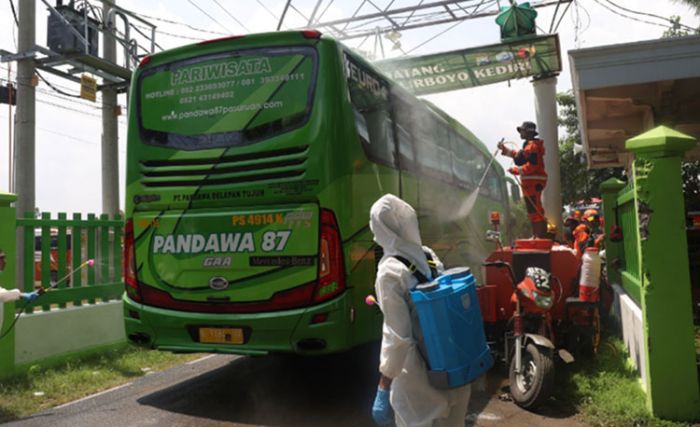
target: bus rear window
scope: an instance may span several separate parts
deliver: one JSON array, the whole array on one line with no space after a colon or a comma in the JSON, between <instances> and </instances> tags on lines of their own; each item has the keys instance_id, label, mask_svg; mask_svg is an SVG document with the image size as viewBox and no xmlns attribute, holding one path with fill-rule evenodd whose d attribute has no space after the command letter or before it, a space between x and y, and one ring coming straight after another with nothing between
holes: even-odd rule
<instances>
[{"instance_id":1,"label":"bus rear window","mask_svg":"<svg viewBox=\"0 0 700 427\"><path fill-rule=\"evenodd\" d=\"M192 58L145 70L140 77L138 84L138 118L141 137L146 144L189 150L245 145L283 133L303 125L310 114L317 69L317 53L313 47L281 47L242 50Z\"/></svg>"}]
</instances>

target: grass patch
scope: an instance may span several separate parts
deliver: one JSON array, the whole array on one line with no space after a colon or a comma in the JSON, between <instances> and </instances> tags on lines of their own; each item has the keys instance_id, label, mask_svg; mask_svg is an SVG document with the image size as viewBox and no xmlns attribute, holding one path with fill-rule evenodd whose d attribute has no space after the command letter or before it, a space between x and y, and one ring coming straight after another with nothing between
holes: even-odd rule
<instances>
[{"instance_id":1,"label":"grass patch","mask_svg":"<svg viewBox=\"0 0 700 427\"><path fill-rule=\"evenodd\" d=\"M32 366L27 373L0 381L0 423L27 416L45 409L75 400L80 398L133 380L150 372L162 370L202 356L198 354L176 354L147 350L132 346L124 347L94 355L68 360L62 364L49 368L42 368L38 365Z\"/></svg>"},{"instance_id":2,"label":"grass patch","mask_svg":"<svg viewBox=\"0 0 700 427\"><path fill-rule=\"evenodd\" d=\"M591 360L578 360L573 365L561 366L564 380L559 384L555 392L560 400L575 405L583 421L592 426L619 427L682 427L688 424L663 420L652 416L646 406L646 396L641 386L638 373L628 360L626 347L620 339L613 337L605 337L602 342L597 357Z\"/></svg>"}]
</instances>

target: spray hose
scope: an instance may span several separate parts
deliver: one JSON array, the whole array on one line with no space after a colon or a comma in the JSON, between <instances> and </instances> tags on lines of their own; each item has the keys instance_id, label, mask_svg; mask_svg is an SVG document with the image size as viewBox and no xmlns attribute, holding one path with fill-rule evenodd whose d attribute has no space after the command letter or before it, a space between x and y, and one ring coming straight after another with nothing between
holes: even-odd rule
<instances>
[{"instance_id":1,"label":"spray hose","mask_svg":"<svg viewBox=\"0 0 700 427\"><path fill-rule=\"evenodd\" d=\"M18 320L25 311L27 307L34 304L36 300L47 292L56 288L60 284L66 280L70 277L76 272L87 266L91 267L94 266L95 260L93 259L89 259L81 264L59 280L50 285L48 288L40 288L37 290L38 294L37 298L32 301L27 300L18 312L15 317L13 321L10 325L5 332L0 335L0 341L11 332L14 328ZM0 319L1 324L2 319Z\"/></svg>"}]
</instances>

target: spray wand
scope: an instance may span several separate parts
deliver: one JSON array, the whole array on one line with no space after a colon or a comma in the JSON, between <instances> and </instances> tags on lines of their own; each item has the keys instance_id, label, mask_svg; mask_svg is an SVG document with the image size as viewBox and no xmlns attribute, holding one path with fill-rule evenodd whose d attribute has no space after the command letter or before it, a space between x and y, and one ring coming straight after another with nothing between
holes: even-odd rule
<instances>
[{"instance_id":1,"label":"spray wand","mask_svg":"<svg viewBox=\"0 0 700 427\"><path fill-rule=\"evenodd\" d=\"M39 287L37 290L38 296L32 301L27 300L21 308L15 317L13 321L6 331L0 336L0 341L11 332L14 328L19 318L25 311L25 310L30 304L34 304L34 301L50 290L55 289L58 285L62 283L70 277L76 272L87 266L93 268L95 261L94 259L89 259L72 270L65 276L59 280L53 283L47 288ZM0 319L0 323L2 323L2 319Z\"/></svg>"}]
</instances>

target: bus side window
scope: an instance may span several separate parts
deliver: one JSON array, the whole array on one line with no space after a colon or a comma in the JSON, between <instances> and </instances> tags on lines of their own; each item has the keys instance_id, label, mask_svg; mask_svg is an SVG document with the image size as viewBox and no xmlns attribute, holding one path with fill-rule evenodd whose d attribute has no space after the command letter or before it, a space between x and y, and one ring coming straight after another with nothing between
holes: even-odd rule
<instances>
[{"instance_id":1,"label":"bus side window","mask_svg":"<svg viewBox=\"0 0 700 427\"><path fill-rule=\"evenodd\" d=\"M421 170L427 175L450 182L452 174L449 168L450 163L449 142L448 130L445 124L433 117L433 115L426 110L417 108L414 112L415 121L416 149L417 157L421 166Z\"/></svg>"},{"instance_id":2,"label":"bus side window","mask_svg":"<svg viewBox=\"0 0 700 427\"><path fill-rule=\"evenodd\" d=\"M393 125L389 111L388 86L383 86L383 82L379 76L354 61L352 65L357 73L361 73L365 80L358 81L348 77L348 86L356 128L366 155L373 161L393 166L395 162L394 155L394 144ZM367 79L377 83L373 86L363 83ZM380 85L381 89L377 89L376 85Z\"/></svg>"},{"instance_id":3,"label":"bus side window","mask_svg":"<svg viewBox=\"0 0 700 427\"><path fill-rule=\"evenodd\" d=\"M416 165L412 134L412 126L411 128L412 118L411 109L409 105L398 97L392 97L396 128L396 135L398 143L398 150L400 158L400 165L403 170L416 170Z\"/></svg>"},{"instance_id":4,"label":"bus side window","mask_svg":"<svg viewBox=\"0 0 700 427\"><path fill-rule=\"evenodd\" d=\"M492 198L496 199L501 203L505 203L502 191L501 181L496 171L492 168L488 173L486 179L485 186L488 191L488 195Z\"/></svg>"},{"instance_id":5,"label":"bus side window","mask_svg":"<svg viewBox=\"0 0 700 427\"><path fill-rule=\"evenodd\" d=\"M469 140L458 134L455 133L451 135L452 149L454 154L452 163L453 173L460 183L465 184L469 187L474 188L478 185L484 171L486 165L484 156Z\"/></svg>"}]
</instances>

